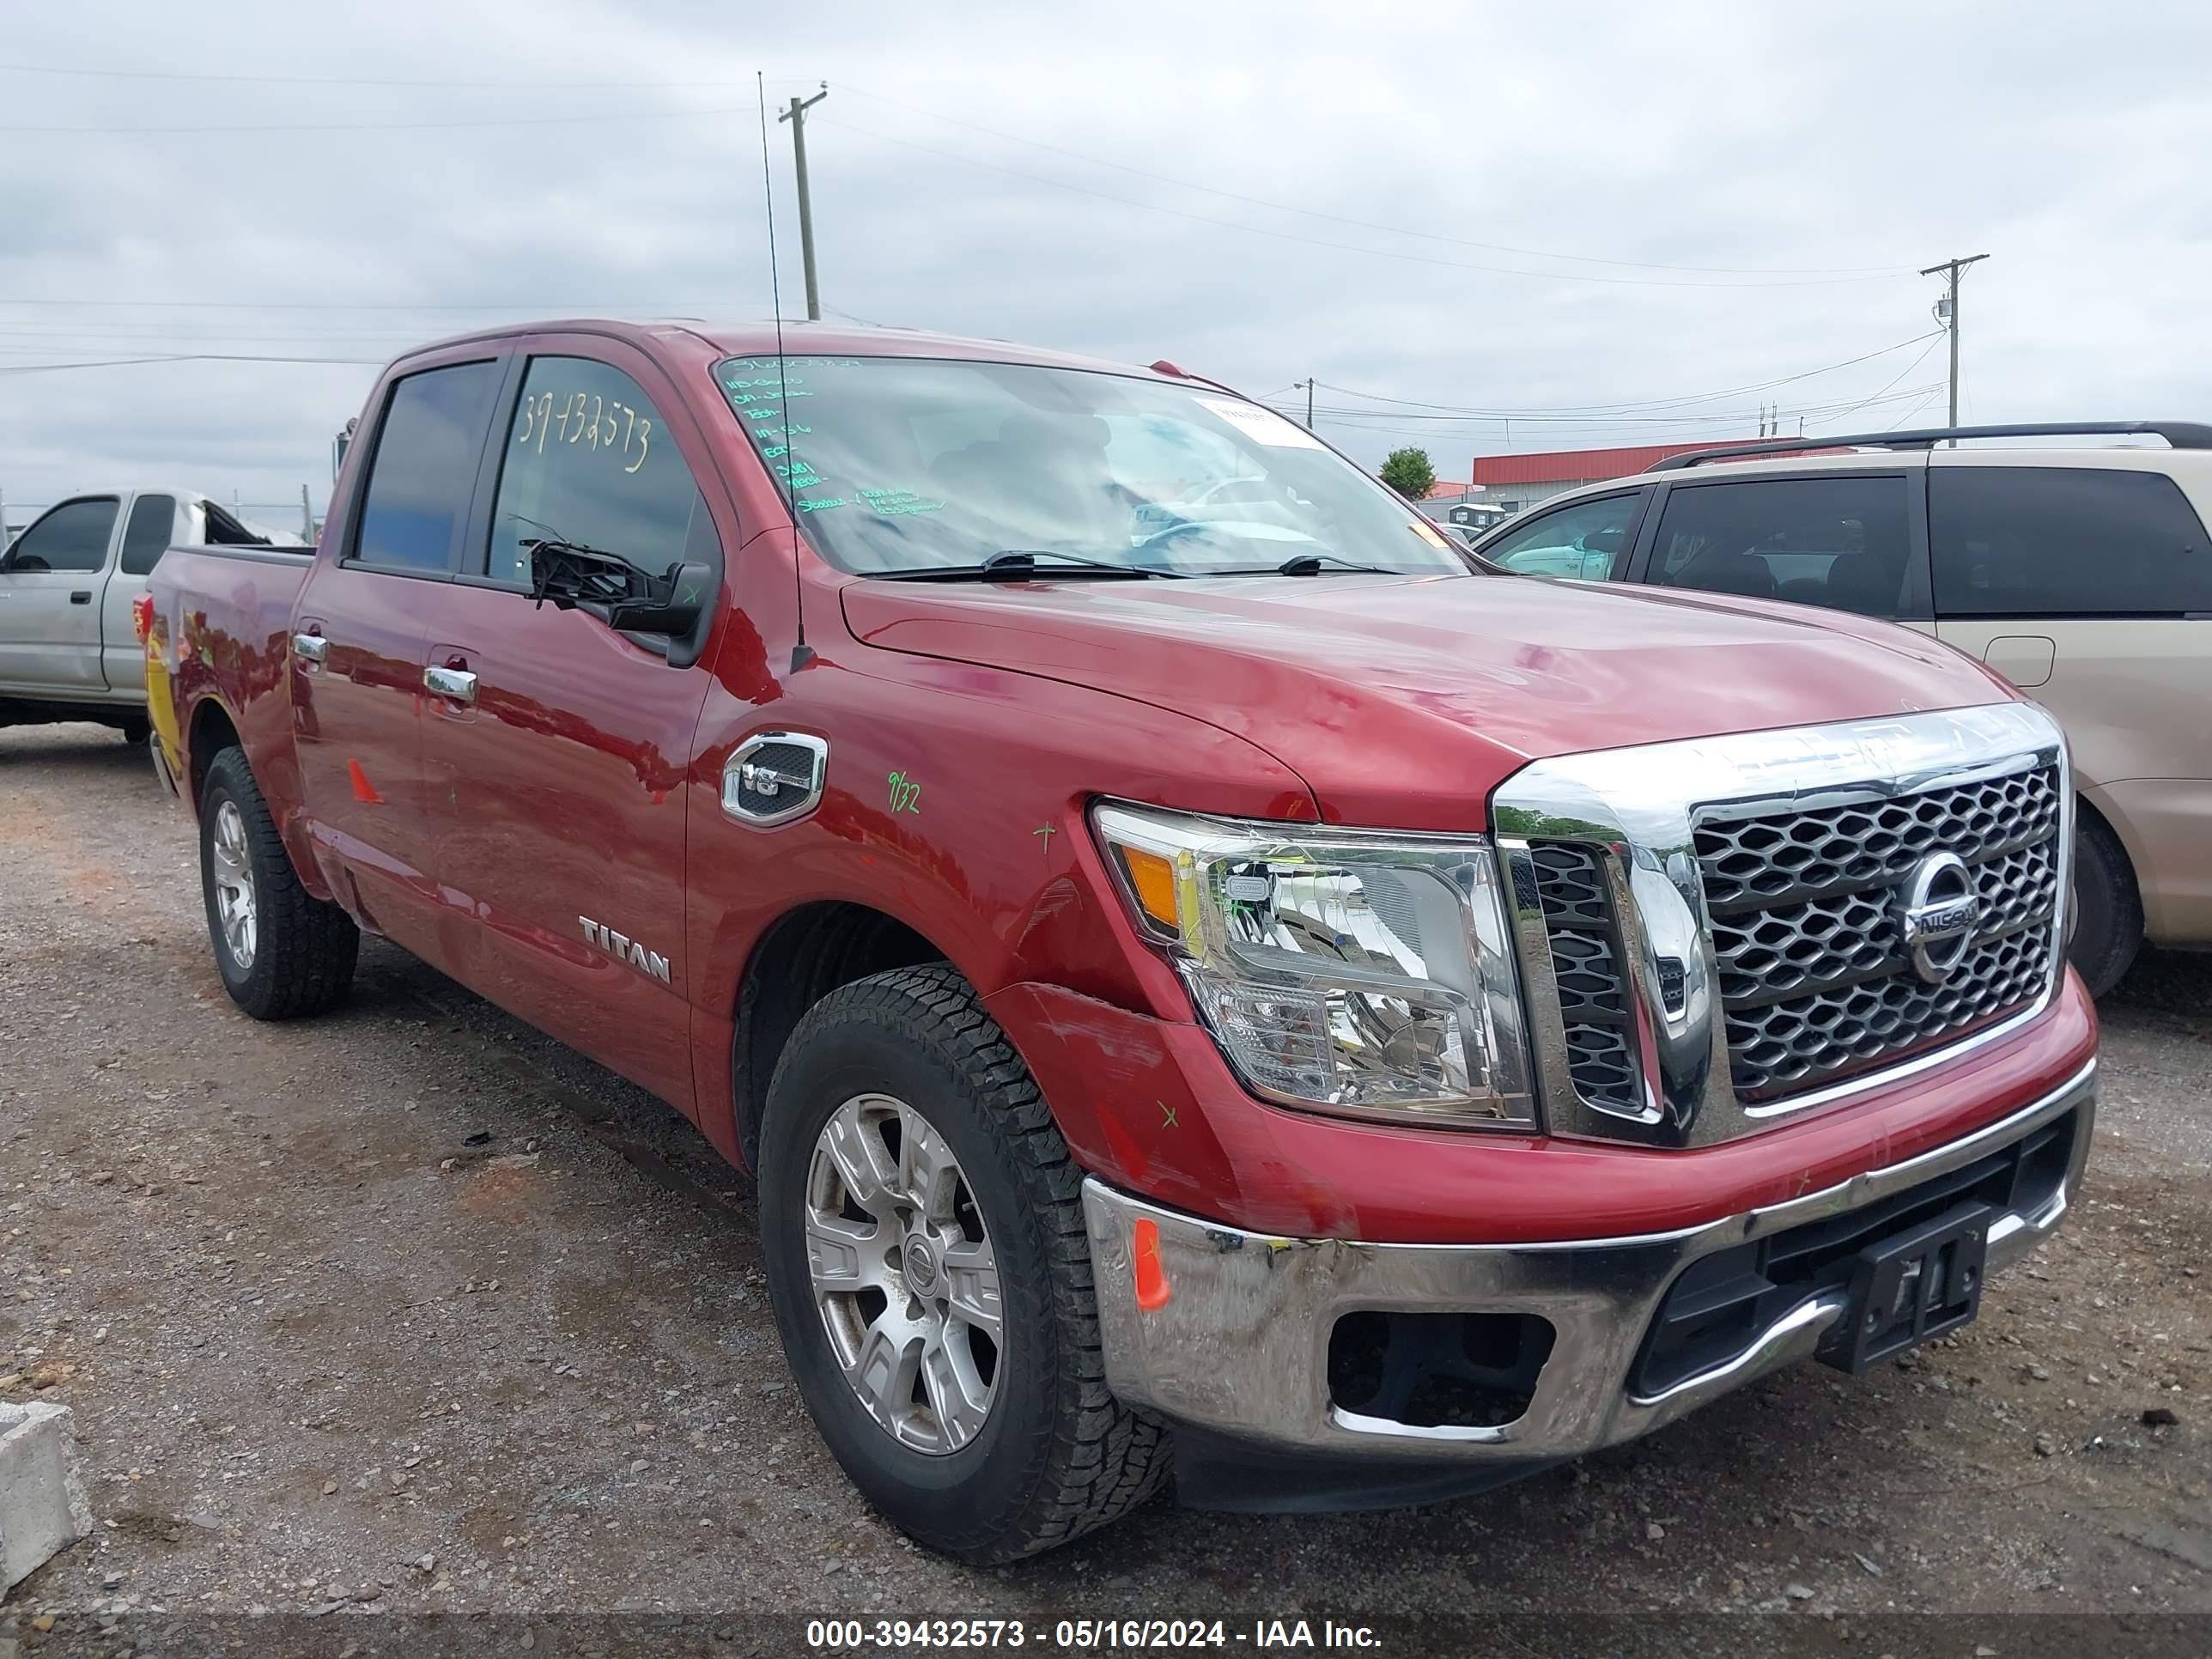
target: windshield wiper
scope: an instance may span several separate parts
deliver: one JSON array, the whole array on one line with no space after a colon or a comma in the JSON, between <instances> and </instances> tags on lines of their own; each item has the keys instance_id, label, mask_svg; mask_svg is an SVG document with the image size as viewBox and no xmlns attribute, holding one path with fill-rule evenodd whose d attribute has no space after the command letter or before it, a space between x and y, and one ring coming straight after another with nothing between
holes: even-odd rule
<instances>
[{"instance_id":1,"label":"windshield wiper","mask_svg":"<svg viewBox=\"0 0 2212 1659\"><path fill-rule=\"evenodd\" d=\"M1275 568L1275 574L1285 576L1310 576L1321 574L1324 563L1358 573L1401 574L1409 573L1391 570L1353 561L1335 554L1324 552L1297 555L1286 560Z\"/></svg>"},{"instance_id":2,"label":"windshield wiper","mask_svg":"<svg viewBox=\"0 0 2212 1659\"><path fill-rule=\"evenodd\" d=\"M1061 560L1074 568L1050 574L1073 579L1095 579L1091 574L1114 580L1180 579L1184 573L1091 558L1054 550L1002 550L974 565L935 567L911 570L870 573L880 580L1022 580L1037 574L1039 559Z\"/></svg>"},{"instance_id":3,"label":"windshield wiper","mask_svg":"<svg viewBox=\"0 0 2212 1659\"><path fill-rule=\"evenodd\" d=\"M1330 552L1310 552L1295 556L1277 565L1257 564L1190 573L1208 577L1276 575L1295 577L1309 577L1321 574L1326 564L1353 573L1401 575L1409 575L1421 573L1378 567L1357 562Z\"/></svg>"}]
</instances>

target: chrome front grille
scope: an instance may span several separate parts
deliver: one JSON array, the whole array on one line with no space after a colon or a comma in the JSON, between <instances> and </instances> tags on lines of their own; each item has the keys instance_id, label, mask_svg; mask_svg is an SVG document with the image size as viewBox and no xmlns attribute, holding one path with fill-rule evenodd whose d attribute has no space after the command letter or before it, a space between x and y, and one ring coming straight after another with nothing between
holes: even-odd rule
<instances>
[{"instance_id":1,"label":"chrome front grille","mask_svg":"<svg viewBox=\"0 0 2212 1659\"><path fill-rule=\"evenodd\" d=\"M1537 891L1544 914L1564 1029L1568 1068L1579 1095L1601 1109L1632 1114L1638 1108L1637 1077L1628 1042L1631 1016L1628 991L1612 908L1595 849L1572 842L1547 842L1531 848Z\"/></svg>"},{"instance_id":2,"label":"chrome front grille","mask_svg":"<svg viewBox=\"0 0 2212 1659\"><path fill-rule=\"evenodd\" d=\"M1735 1090L1744 1103L1760 1105L1861 1072L1998 1018L2035 1000L2048 981L2053 931L2059 921L2057 838L2062 813L2057 768L2046 767L1960 785L1820 810L1701 817L1694 844L1705 889ZM1980 906L1971 945L1938 982L1916 973L1897 925L1897 890L1925 860L1942 852L1964 860Z\"/></svg>"},{"instance_id":3,"label":"chrome front grille","mask_svg":"<svg viewBox=\"0 0 2212 1659\"><path fill-rule=\"evenodd\" d=\"M2064 894L2071 873L2072 787L2059 729L2045 710L2018 702L1565 755L1533 762L1500 787L1490 804L1517 945L1545 1119L1553 1131L1675 1146L1724 1142L1839 1092L1907 1075L2031 1016L2057 987Z\"/></svg>"}]
</instances>

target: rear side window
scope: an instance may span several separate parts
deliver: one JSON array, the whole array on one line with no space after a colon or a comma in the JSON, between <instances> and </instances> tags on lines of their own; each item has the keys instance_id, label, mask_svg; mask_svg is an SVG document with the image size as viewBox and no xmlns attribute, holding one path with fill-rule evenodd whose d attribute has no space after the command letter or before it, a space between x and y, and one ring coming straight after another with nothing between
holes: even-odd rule
<instances>
[{"instance_id":1,"label":"rear side window","mask_svg":"<svg viewBox=\"0 0 2212 1659\"><path fill-rule=\"evenodd\" d=\"M28 573L41 571L92 572L104 566L118 502L112 497L70 501L53 508L18 537L8 553L11 568Z\"/></svg>"},{"instance_id":2,"label":"rear side window","mask_svg":"<svg viewBox=\"0 0 2212 1659\"><path fill-rule=\"evenodd\" d=\"M656 574L682 560L719 564L719 542L695 480L651 399L630 376L609 364L576 357L546 356L532 359L507 434L484 573L496 581L527 586L532 575L529 541L561 540L617 554L640 568Z\"/></svg>"},{"instance_id":3,"label":"rear side window","mask_svg":"<svg viewBox=\"0 0 2212 1659\"><path fill-rule=\"evenodd\" d=\"M1891 619L1900 616L1911 550L1905 478L1847 476L1734 481L1672 488L1668 495L1652 555L1650 580L1657 584L1837 608Z\"/></svg>"},{"instance_id":4,"label":"rear side window","mask_svg":"<svg viewBox=\"0 0 2212 1659\"><path fill-rule=\"evenodd\" d=\"M229 546L268 546L273 544L268 536L254 531L213 501L203 501L200 505L204 524L204 538L208 545Z\"/></svg>"},{"instance_id":5,"label":"rear side window","mask_svg":"<svg viewBox=\"0 0 2212 1659\"><path fill-rule=\"evenodd\" d=\"M174 498L165 495L144 495L136 500L126 524L120 557L120 571L127 575L144 575L150 573L172 539L175 510Z\"/></svg>"},{"instance_id":6,"label":"rear side window","mask_svg":"<svg viewBox=\"0 0 2212 1659\"><path fill-rule=\"evenodd\" d=\"M484 362L424 371L396 382L378 437L365 490L353 556L365 562L408 570L448 570L456 538L466 515L500 374L498 364Z\"/></svg>"},{"instance_id":7,"label":"rear side window","mask_svg":"<svg viewBox=\"0 0 2212 1659\"><path fill-rule=\"evenodd\" d=\"M1935 603L1939 615L1962 617L2164 615L2212 611L2212 557L2204 528L2177 484L2162 473L2104 468L1938 466L1929 470L1929 513Z\"/></svg>"}]
</instances>

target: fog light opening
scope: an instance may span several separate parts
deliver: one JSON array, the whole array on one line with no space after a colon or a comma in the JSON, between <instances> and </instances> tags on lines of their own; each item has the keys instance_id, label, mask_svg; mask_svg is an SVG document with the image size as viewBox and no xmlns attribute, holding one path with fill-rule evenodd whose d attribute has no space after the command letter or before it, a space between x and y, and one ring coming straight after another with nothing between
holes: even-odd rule
<instances>
[{"instance_id":1,"label":"fog light opening","mask_svg":"<svg viewBox=\"0 0 2212 1659\"><path fill-rule=\"evenodd\" d=\"M1499 1427L1525 1415L1555 1339L1550 1322L1533 1315L1492 1313L1423 1314L1363 1311L1340 1317L1330 1334L1328 1370L1331 1406L1347 1412L1414 1427Z\"/></svg>"}]
</instances>

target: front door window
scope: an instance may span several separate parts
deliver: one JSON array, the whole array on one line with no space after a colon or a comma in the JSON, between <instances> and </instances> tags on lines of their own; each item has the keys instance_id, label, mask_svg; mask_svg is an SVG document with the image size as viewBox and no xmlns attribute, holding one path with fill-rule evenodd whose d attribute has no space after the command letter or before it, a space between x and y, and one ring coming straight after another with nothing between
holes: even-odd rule
<instances>
[{"instance_id":1,"label":"front door window","mask_svg":"<svg viewBox=\"0 0 2212 1659\"><path fill-rule=\"evenodd\" d=\"M9 550L8 562L9 569L27 574L45 572L96 572L104 567L118 505L114 497L85 499L64 503L45 514L21 534Z\"/></svg>"},{"instance_id":2,"label":"front door window","mask_svg":"<svg viewBox=\"0 0 2212 1659\"><path fill-rule=\"evenodd\" d=\"M1641 492L1632 491L1576 504L1538 515L1480 549L1485 558L1517 574L1603 581L1616 574L1625 557L1628 532L1641 501Z\"/></svg>"}]
</instances>

